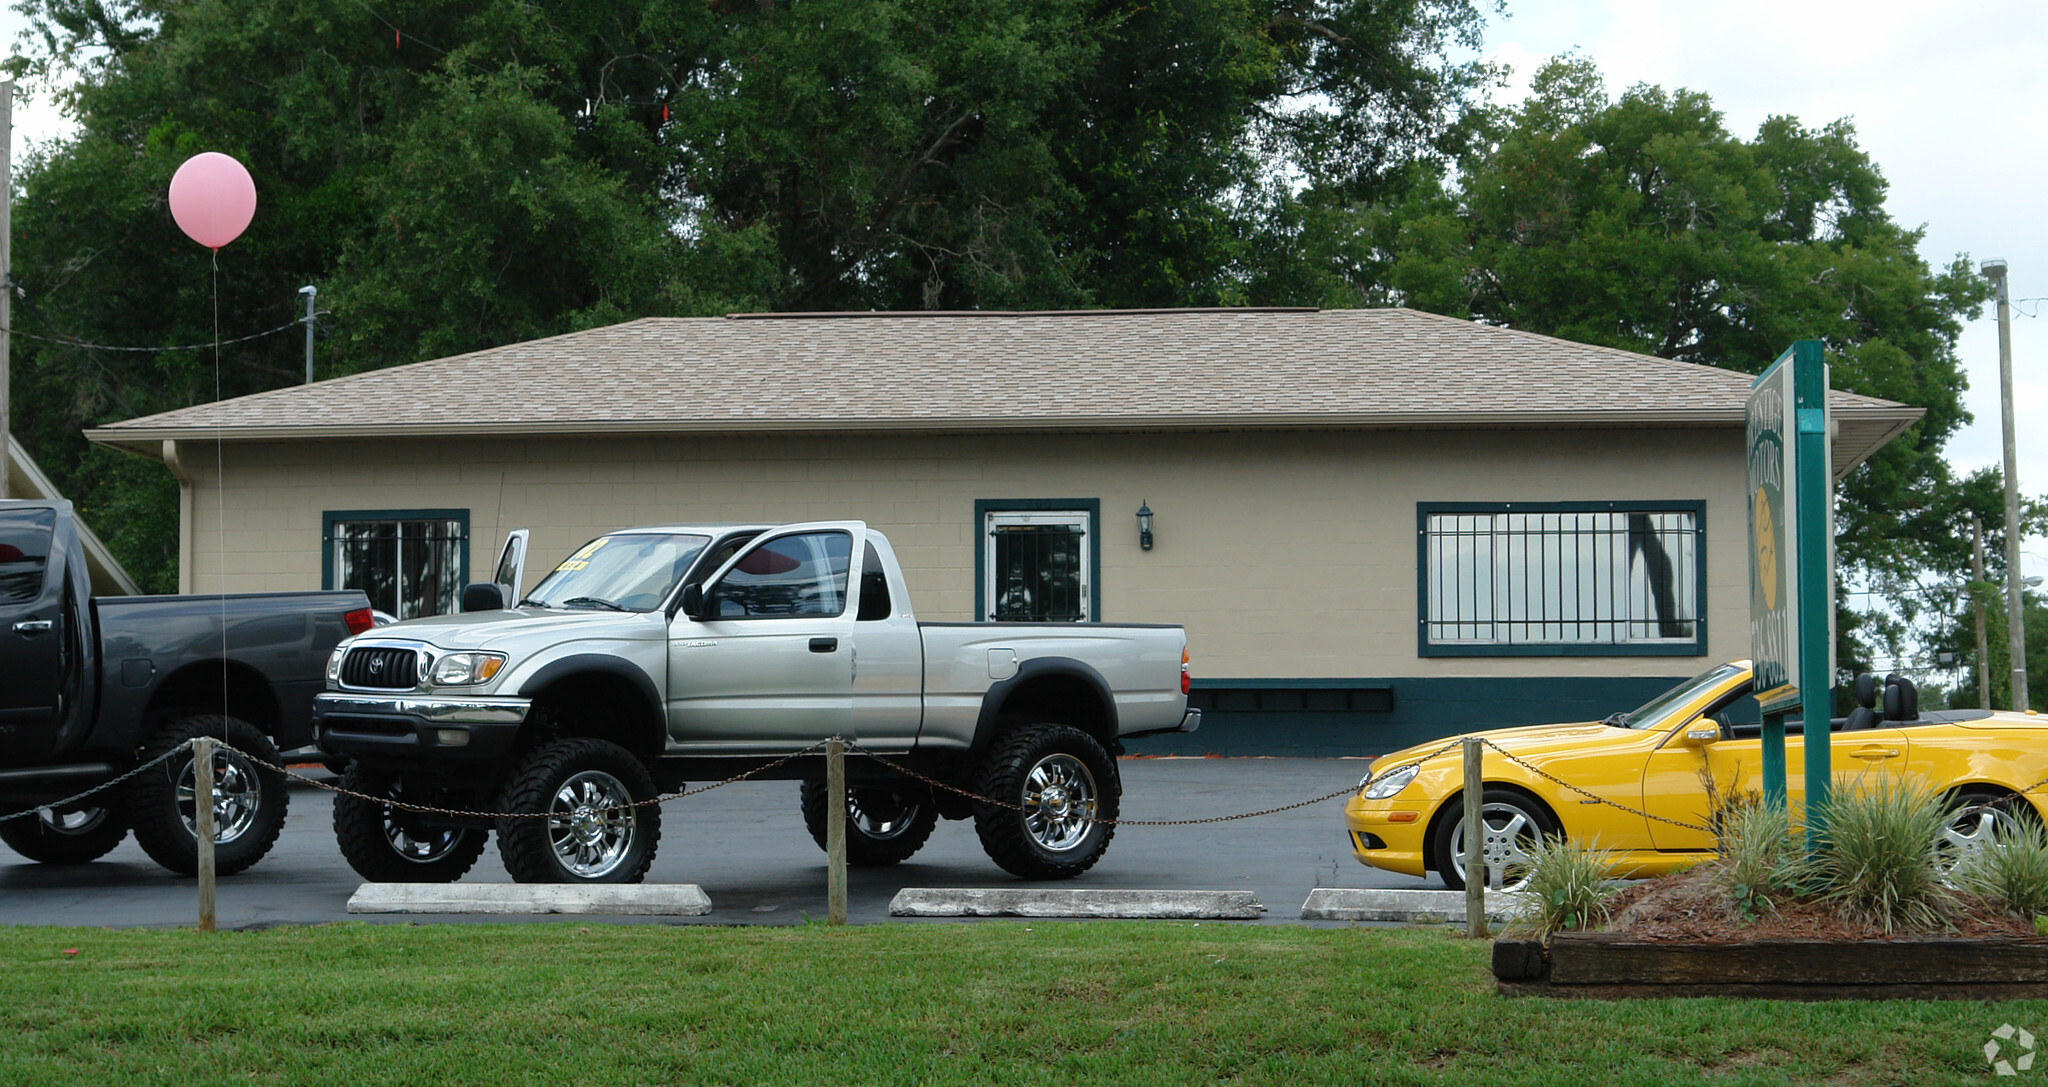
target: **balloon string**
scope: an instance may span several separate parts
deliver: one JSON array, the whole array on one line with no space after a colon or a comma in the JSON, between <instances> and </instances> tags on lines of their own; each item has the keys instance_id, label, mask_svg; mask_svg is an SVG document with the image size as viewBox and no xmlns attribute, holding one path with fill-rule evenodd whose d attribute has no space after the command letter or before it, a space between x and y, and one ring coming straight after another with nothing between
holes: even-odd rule
<instances>
[{"instance_id":1,"label":"balloon string","mask_svg":"<svg viewBox=\"0 0 2048 1087\"><path fill-rule=\"evenodd\" d=\"M221 702L223 717L231 712L228 702L229 688L227 599L225 579L227 562L223 438L222 424L216 411L215 435L217 506L217 527L220 539L219 596L222 653L221 662ZM211 278L213 319L215 404L219 403L222 395L218 247L211 247ZM196 589L196 570L194 580Z\"/></svg>"}]
</instances>

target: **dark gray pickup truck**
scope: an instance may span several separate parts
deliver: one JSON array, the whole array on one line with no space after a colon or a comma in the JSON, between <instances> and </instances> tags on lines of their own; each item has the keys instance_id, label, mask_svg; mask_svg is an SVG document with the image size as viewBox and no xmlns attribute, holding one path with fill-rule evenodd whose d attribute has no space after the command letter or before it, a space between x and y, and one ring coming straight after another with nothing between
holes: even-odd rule
<instances>
[{"instance_id":1,"label":"dark gray pickup truck","mask_svg":"<svg viewBox=\"0 0 2048 1087\"><path fill-rule=\"evenodd\" d=\"M82 863L106 855L133 829L139 844L158 864L185 875L197 871L193 760L187 751L83 802L60 803L206 734L273 764L279 752L309 745L311 700L324 686L326 660L341 639L372 627L368 598L358 591L93 598L69 501L0 501L0 818L0 839L23 856L49 864ZM216 867L223 875L260 861L281 832L287 800L283 775L226 750L215 754Z\"/></svg>"}]
</instances>

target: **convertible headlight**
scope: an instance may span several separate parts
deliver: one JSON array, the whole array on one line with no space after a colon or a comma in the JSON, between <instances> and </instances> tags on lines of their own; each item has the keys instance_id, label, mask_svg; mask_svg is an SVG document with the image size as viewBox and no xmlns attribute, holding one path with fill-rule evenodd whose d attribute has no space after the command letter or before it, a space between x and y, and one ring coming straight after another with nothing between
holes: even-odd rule
<instances>
[{"instance_id":1,"label":"convertible headlight","mask_svg":"<svg viewBox=\"0 0 2048 1087\"><path fill-rule=\"evenodd\" d=\"M1363 794L1366 799L1385 799L1395 795L1413 781L1419 771L1419 765L1409 764L1391 770L1384 775L1375 779L1369 778Z\"/></svg>"},{"instance_id":2,"label":"convertible headlight","mask_svg":"<svg viewBox=\"0 0 2048 1087\"><path fill-rule=\"evenodd\" d=\"M345 643L332 652L326 668L326 683L329 689L338 688L343 662L347 654L347 647Z\"/></svg>"},{"instance_id":3,"label":"convertible headlight","mask_svg":"<svg viewBox=\"0 0 2048 1087\"><path fill-rule=\"evenodd\" d=\"M442 655L432 665L430 683L435 686L459 686L479 684L488 681L498 673L506 662L505 654L482 652L460 652Z\"/></svg>"}]
</instances>

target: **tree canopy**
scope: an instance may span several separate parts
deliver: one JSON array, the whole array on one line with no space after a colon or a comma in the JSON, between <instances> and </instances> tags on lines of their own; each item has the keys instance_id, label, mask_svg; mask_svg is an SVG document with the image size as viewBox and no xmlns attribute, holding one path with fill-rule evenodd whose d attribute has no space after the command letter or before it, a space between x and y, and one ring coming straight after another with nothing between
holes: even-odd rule
<instances>
[{"instance_id":1,"label":"tree canopy","mask_svg":"<svg viewBox=\"0 0 2048 1087\"><path fill-rule=\"evenodd\" d=\"M301 284L317 286L324 317L319 376L365 370L644 316L768 309L1056 308L1203 305L1244 301L1261 226L1286 177L1305 176L1361 201L1387 198L1409 179L1411 164L1452 154L1483 66L1448 58L1454 45L1477 43L1476 0L1197 0L1164 6L1121 0L608 0L539 4L497 0L26 0L31 29L10 66L17 76L65 95L81 129L19 171L14 262L20 332L110 346L205 344L215 333L211 258L176 233L164 197L175 167L200 149L229 152L250 167L260 193L256 223L218 258L219 330L230 337L290 323ZM16 338L17 430L88 513L121 524L109 542L147 584L172 586L169 480L149 465L83 447L78 428L214 398L210 351L119 352ZM297 338L277 335L223 351L219 396L289 385L302 370Z\"/></svg>"}]
</instances>

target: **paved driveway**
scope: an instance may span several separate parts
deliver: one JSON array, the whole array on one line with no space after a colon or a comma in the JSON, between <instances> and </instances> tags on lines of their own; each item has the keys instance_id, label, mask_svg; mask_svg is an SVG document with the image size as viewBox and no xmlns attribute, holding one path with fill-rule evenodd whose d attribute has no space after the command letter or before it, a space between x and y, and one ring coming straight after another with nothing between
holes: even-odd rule
<instances>
[{"instance_id":1,"label":"paved driveway","mask_svg":"<svg viewBox=\"0 0 2048 1087\"><path fill-rule=\"evenodd\" d=\"M1305 896L1316 887L1441 887L1359 866L1346 846L1339 800L1254 819L1186 827L1120 827L1102 862L1078 880L1038 885L1087 888L1253 890L1268 908L1265 923L1297 923ZM744 782L664 807L662 843L648 881L700 884L713 902L710 915L692 920L718 924L787 924L825 915L825 858L803 829L794 782ZM105 926L190 925L196 920L195 883L159 869L130 840L99 863L62 869L28 862L0 847L0 923ZM1331 792L1357 780L1366 765L1361 759L1129 759L1120 763L1125 783L1124 816L1135 819L1193 819L1263 809ZM277 848L257 866L218 884L217 918L222 928L351 919L344 905L361 881L340 857L331 833L329 793L304 786L294 788L290 816ZM849 870L849 919L856 923L887 921L887 902L901 887L1028 887L987 860L969 821L941 821L927 846L911 860L890 868ZM465 881L506 883L494 843ZM504 919L420 915L359 917L354 919L424 923Z\"/></svg>"}]
</instances>

